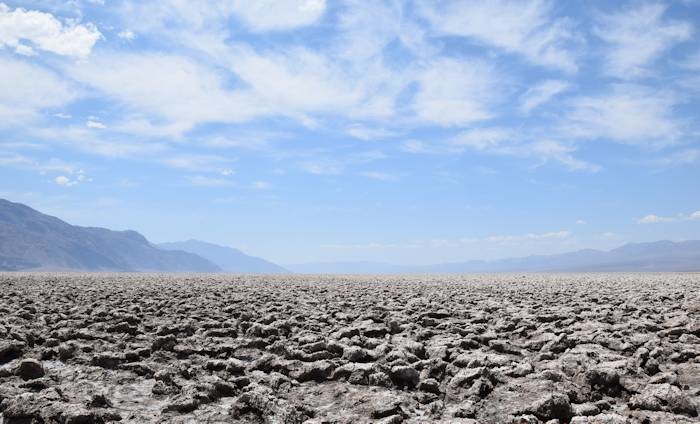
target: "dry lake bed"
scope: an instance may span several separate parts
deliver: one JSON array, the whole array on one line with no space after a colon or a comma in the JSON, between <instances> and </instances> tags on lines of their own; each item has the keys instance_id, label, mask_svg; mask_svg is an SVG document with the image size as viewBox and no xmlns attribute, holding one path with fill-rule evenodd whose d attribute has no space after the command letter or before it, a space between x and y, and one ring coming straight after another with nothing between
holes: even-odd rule
<instances>
[{"instance_id":1,"label":"dry lake bed","mask_svg":"<svg viewBox=\"0 0 700 424\"><path fill-rule=\"evenodd\" d=\"M294 423L543 423L699 423L700 387L700 274L577 274L360 277L109 274L0 274L0 423Z\"/></svg>"}]
</instances>

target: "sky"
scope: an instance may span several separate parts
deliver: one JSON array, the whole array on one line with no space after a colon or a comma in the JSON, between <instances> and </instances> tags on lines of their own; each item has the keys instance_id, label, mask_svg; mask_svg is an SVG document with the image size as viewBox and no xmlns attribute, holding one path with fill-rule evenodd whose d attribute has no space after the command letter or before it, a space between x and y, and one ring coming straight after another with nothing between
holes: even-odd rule
<instances>
[{"instance_id":1,"label":"sky","mask_svg":"<svg viewBox=\"0 0 700 424\"><path fill-rule=\"evenodd\" d=\"M420 264L555 253L585 248L610 249L629 242L700 239L700 1L671 2L445 1L245 0L213 1L166 0L0 1L0 197L23 203L78 225L138 230L153 242L198 239L234 247L282 264L344 260Z\"/></svg>"}]
</instances>

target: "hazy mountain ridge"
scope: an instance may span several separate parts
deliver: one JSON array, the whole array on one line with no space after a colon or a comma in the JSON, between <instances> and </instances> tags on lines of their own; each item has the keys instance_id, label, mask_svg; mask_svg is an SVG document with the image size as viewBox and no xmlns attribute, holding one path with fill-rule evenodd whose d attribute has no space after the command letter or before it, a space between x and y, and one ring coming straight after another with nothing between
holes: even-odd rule
<instances>
[{"instance_id":1,"label":"hazy mountain ridge","mask_svg":"<svg viewBox=\"0 0 700 424\"><path fill-rule=\"evenodd\" d=\"M179 250L192 253L202 257L217 265L223 272L246 273L256 273L277 274L290 273L290 271L278 265L261 258L248 255L237 249L218 245L193 239L185 241L177 242L161 243L157 245L160 248L168 250Z\"/></svg>"},{"instance_id":2,"label":"hazy mountain ridge","mask_svg":"<svg viewBox=\"0 0 700 424\"><path fill-rule=\"evenodd\" d=\"M667 241L628 244L608 251L588 249L554 255L539 255L490 261L477 260L421 266L406 266L370 261L320 262L280 266L260 258L248 255L236 249L195 240L154 245L137 231L113 231L105 228L73 226L55 217L43 214L25 205L0 199L0 270L10 271L27 270L150 271L176 272L181 271L204 272L272 273L368 274L421 273L518 272L662 271L700 271L700 241L693 240L677 242Z\"/></svg>"},{"instance_id":3,"label":"hazy mountain ridge","mask_svg":"<svg viewBox=\"0 0 700 424\"><path fill-rule=\"evenodd\" d=\"M55 217L43 214L25 205L0 199L0 270L21 270L25 269L111 271L181 271L210 272L221 271L216 265L196 255L181 251L168 251L157 248L140 234L134 231L114 231L103 228L74 226Z\"/></svg>"},{"instance_id":4,"label":"hazy mountain ridge","mask_svg":"<svg viewBox=\"0 0 700 424\"><path fill-rule=\"evenodd\" d=\"M403 266L377 262L324 262L290 265L286 266L294 272L307 273L387 274L396 273L460 273L483 272L582 272L609 271L613 272L636 271L661 272L666 271L700 271L700 241L695 240L676 242L664 240L655 242L641 243L632 243L607 251L588 249L554 255L538 255L489 261L476 260L420 266Z\"/></svg>"}]
</instances>

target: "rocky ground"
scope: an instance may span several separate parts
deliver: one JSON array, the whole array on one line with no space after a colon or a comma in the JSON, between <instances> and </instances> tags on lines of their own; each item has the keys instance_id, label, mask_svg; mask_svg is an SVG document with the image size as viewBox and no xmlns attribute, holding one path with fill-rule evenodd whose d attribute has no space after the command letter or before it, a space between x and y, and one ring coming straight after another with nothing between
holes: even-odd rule
<instances>
[{"instance_id":1,"label":"rocky ground","mask_svg":"<svg viewBox=\"0 0 700 424\"><path fill-rule=\"evenodd\" d=\"M540 423L682 423L699 422L700 386L700 274L499 275L452 277L275 277L134 275L0 274L0 423L208 423L229 422L254 423Z\"/></svg>"}]
</instances>

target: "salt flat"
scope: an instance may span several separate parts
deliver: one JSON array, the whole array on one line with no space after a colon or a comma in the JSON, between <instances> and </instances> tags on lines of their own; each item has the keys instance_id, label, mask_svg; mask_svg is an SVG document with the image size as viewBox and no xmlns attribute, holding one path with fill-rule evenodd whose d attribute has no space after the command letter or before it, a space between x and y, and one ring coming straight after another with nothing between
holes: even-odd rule
<instances>
[{"instance_id":1,"label":"salt flat","mask_svg":"<svg viewBox=\"0 0 700 424\"><path fill-rule=\"evenodd\" d=\"M579 274L356 277L117 274L27 274L0 274L0 409L3 423L98 423L120 420L127 423L241 422L246 423L337 423L382 422L506 423L569 422L576 423L697 422L700 396L700 274Z\"/></svg>"}]
</instances>

